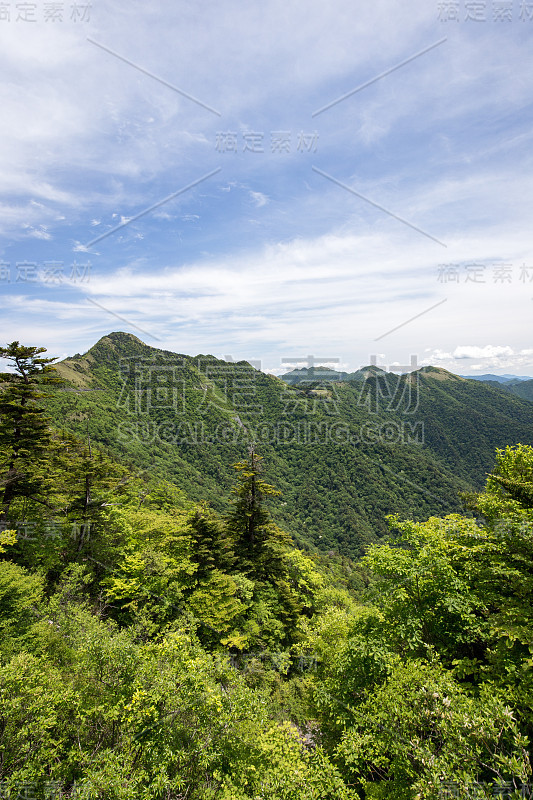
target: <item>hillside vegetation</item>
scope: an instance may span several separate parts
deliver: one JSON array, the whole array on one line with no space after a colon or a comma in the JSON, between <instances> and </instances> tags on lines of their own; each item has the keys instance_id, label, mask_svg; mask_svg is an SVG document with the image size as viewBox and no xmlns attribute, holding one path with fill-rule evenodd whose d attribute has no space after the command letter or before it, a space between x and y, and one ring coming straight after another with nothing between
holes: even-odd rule
<instances>
[{"instance_id":1,"label":"hillside vegetation","mask_svg":"<svg viewBox=\"0 0 533 800\"><path fill-rule=\"evenodd\" d=\"M533 447L522 443L498 449L483 490L462 497L469 514L450 513L417 521L401 512L388 516L386 540L371 543L358 563L299 550L282 521L288 501L271 477L279 450L250 445L233 461L215 463L203 493L223 474L216 500L227 492L223 511L191 496L152 465L157 455L138 468L149 444L124 446L124 460L110 455L118 412L98 381L112 385L117 369L100 364L94 352L79 361L79 395L58 384L65 367L56 371L41 349L13 343L0 350L14 368L0 377L0 786L4 797L106 800L367 800L433 800L444 797L530 797L533 694L531 611L533 596ZM80 436L52 423L46 412L90 392L99 392L89 406L77 407ZM438 403L441 386L462 387L461 381L421 374ZM204 461L180 460L191 481ZM227 451L204 448L205 463ZM120 402L133 401L116 379ZM264 398L277 381L268 379L262 388ZM219 401L220 383L207 388ZM199 377L188 364L192 389Z\"/></svg>"},{"instance_id":2,"label":"hillside vegetation","mask_svg":"<svg viewBox=\"0 0 533 800\"><path fill-rule=\"evenodd\" d=\"M399 376L373 368L352 374L358 379L317 381L290 386L286 382L253 369L247 362L228 363L207 355L192 357L151 348L130 334L113 333L97 342L86 354L64 360L57 368L68 384L51 390L45 405L57 428L84 438L89 431L92 440L131 467L171 481L195 501L206 501L223 513L232 478L226 466L243 458L250 444L255 444L268 462L271 479L284 495L278 518L299 546L354 557L362 555L365 546L387 533L386 514L398 513L423 521L427 516L463 511L459 492L482 488L498 447L517 442L533 444L533 419L530 403L479 383L464 380L445 371L426 367L409 376Z\"/></svg>"}]
</instances>

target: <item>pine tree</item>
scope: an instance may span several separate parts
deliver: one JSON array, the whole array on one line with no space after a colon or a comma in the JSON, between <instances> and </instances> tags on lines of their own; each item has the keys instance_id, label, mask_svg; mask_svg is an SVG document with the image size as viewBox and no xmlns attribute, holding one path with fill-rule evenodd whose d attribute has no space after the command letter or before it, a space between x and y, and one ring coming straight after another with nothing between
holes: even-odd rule
<instances>
[{"instance_id":1,"label":"pine tree","mask_svg":"<svg viewBox=\"0 0 533 800\"><path fill-rule=\"evenodd\" d=\"M42 347L26 347L15 341L0 349L0 358L6 359L15 368L14 372L0 372L1 391L0 396L0 446L2 450L0 458L0 485L3 489L0 505L0 522L7 518L11 504L15 497L33 497L45 491L47 484L46 472L42 465L50 442L48 419L39 401L44 395L40 387L45 384L62 382L51 364L57 359L39 357L47 350Z\"/></svg>"},{"instance_id":2,"label":"pine tree","mask_svg":"<svg viewBox=\"0 0 533 800\"><path fill-rule=\"evenodd\" d=\"M108 505L113 498L113 492L128 480L127 470L113 461L102 451L93 447L88 432L86 443L72 435L65 435L55 443L55 459L63 479L61 488L64 498L62 513L79 531L76 537L78 553L87 541L93 526L98 525L102 509Z\"/></svg>"},{"instance_id":3,"label":"pine tree","mask_svg":"<svg viewBox=\"0 0 533 800\"><path fill-rule=\"evenodd\" d=\"M267 498L281 495L278 491L261 478L261 466L262 457L258 455L253 445L249 449L249 458L234 465L238 475L238 482L234 489L233 509L226 517L227 529L233 539L234 550L237 561L237 568L252 578L264 579L280 577L283 573L282 551L291 544L290 537L275 525L265 504Z\"/></svg>"}]
</instances>

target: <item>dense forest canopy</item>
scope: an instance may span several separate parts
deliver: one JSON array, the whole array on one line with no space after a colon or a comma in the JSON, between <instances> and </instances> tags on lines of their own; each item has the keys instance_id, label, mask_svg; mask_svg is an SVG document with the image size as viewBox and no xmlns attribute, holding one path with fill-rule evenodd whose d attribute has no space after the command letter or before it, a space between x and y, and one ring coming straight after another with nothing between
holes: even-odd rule
<instances>
[{"instance_id":1,"label":"dense forest canopy","mask_svg":"<svg viewBox=\"0 0 533 800\"><path fill-rule=\"evenodd\" d=\"M533 444L532 404L501 389L457 377L441 369L423 368L408 377L386 372L375 367L348 375L349 381L326 380L290 386L276 377L258 371L245 362L224 362L211 355L188 356L151 347L129 334L117 332L104 337L84 354L78 354L56 365L65 385L50 387L45 406L56 428L86 439L88 426L92 441L130 467L173 482L192 500L206 502L223 515L232 485L232 470L227 467L241 460L253 442L268 465L269 480L283 494L275 519L302 549L359 558L370 543L387 534L386 515L394 513L422 521L432 516L464 511L458 493L481 489L493 464L495 450L517 442Z\"/></svg>"},{"instance_id":2,"label":"dense forest canopy","mask_svg":"<svg viewBox=\"0 0 533 800\"><path fill-rule=\"evenodd\" d=\"M421 800L449 797L531 797L531 738L533 734L533 647L531 627L533 592L533 446L515 439L493 449L492 466L482 488L474 485L472 470L499 420L509 420L513 408L527 433L526 402L489 387L484 392L465 390L462 383L428 377L419 401L427 416L451 402L471 402L473 418L493 402L494 414L479 431L480 447L460 462L471 422L453 433L443 414L431 435L442 440L420 464L422 472L432 464L435 485L463 490L452 513L406 513L405 480L391 481L389 470L408 471L411 455L378 442L349 453L369 483L368 494L387 529L360 535L356 560L349 559L336 537L349 517L351 498L331 529L326 514L316 516L327 547L320 549L299 529L300 513L290 514L292 476L315 464L330 493L350 450L345 444L320 448L275 447L247 441L184 456L164 475L177 450L168 449L157 470L151 469L159 445L116 448L116 395L110 390L89 401L82 389L96 390L95 377L127 403L136 399L112 367L83 362L75 393L71 363L56 370L42 349L13 342L0 350L11 368L0 376L0 784L3 797L176 800L332 800L378 798ZM198 493L185 491L205 466L207 475ZM279 397L265 375L260 398ZM215 379L207 388L224 418ZM454 448L458 457L456 483L449 472ZM348 409L355 389L347 385L342 401ZM354 532L365 519L355 514L350 523ZM130 347L131 341L115 338L114 347ZM210 501L209 494L219 475L224 476ZM350 485L352 473L346 468L342 486ZM241 408L238 429L249 421ZM363 469L373 462L388 469Z\"/></svg>"}]
</instances>

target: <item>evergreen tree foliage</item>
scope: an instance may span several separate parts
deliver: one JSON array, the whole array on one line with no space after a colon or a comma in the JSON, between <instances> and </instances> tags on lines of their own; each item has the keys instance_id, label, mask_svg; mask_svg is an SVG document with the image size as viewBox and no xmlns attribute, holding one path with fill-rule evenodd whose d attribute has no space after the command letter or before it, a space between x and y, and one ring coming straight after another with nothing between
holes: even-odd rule
<instances>
[{"instance_id":1,"label":"evergreen tree foliage","mask_svg":"<svg viewBox=\"0 0 533 800\"><path fill-rule=\"evenodd\" d=\"M38 403L45 396L41 389L43 384L59 383L60 379L51 365L57 359L43 358L40 354L46 352L46 348L22 346L17 340L0 349L0 358L6 359L15 371L0 373L0 446L2 450L1 477L2 497L0 501L0 521L6 520L12 500L18 496L30 497L43 492L47 485L46 475L40 469L50 441L49 422L43 406Z\"/></svg>"},{"instance_id":2,"label":"evergreen tree foliage","mask_svg":"<svg viewBox=\"0 0 533 800\"><path fill-rule=\"evenodd\" d=\"M192 514L189 521L191 539L193 543L193 557L198 566L196 576L200 579L205 577L215 569L230 570L235 562L230 536L218 517L204 503L198 506Z\"/></svg>"},{"instance_id":3,"label":"evergreen tree foliage","mask_svg":"<svg viewBox=\"0 0 533 800\"><path fill-rule=\"evenodd\" d=\"M290 537L279 529L274 523L266 504L268 498L280 496L280 492L262 479L262 457L258 455L253 444L249 449L249 458L239 462L233 466L238 474L238 482L233 491L233 507L226 519L227 529L233 540L233 546L239 570L250 577L262 579L280 577L284 574L282 552L290 543Z\"/></svg>"}]
</instances>

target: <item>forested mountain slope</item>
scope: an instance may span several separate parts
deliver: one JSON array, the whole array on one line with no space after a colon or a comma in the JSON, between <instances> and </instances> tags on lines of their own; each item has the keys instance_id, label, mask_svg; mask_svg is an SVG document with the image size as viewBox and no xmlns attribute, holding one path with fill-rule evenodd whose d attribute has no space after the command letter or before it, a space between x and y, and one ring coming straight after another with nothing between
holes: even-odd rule
<instances>
[{"instance_id":1,"label":"forested mountain slope","mask_svg":"<svg viewBox=\"0 0 533 800\"><path fill-rule=\"evenodd\" d=\"M101 352L62 366L79 388L61 383L43 349L13 342L0 351L13 370L0 374L0 784L2 797L41 800L255 800L268 797L274 800L436 800L443 797L532 797L531 744L533 733L533 672L531 654L531 611L533 599L533 448L525 443L499 450L483 491L468 496L469 516L455 514L418 521L397 514L390 516L388 541L371 545L359 563L300 552L278 520L285 501L271 482L271 464L251 446L237 463L217 465L232 486L222 515L191 499L148 466L135 474L97 446L93 432L113 444L113 425L171 425L168 406L190 426L195 422L186 401L207 377L188 358L181 366L182 403L177 406L177 376L165 358L147 348L126 370L133 383L117 381L116 363L98 364L111 345L104 339ZM381 375L378 383L342 388L337 397L333 387L298 388L297 401L318 398L315 413L322 424L334 401L350 435L360 431L354 421L386 423L380 407L387 399L397 416L387 420L389 434L404 414L427 403L447 406L454 397L456 415L466 405L460 378L429 369L396 382ZM251 420L225 405L219 362L208 360L220 381L205 388L221 416L203 420L209 433L219 418L250 434ZM335 477L343 465L339 454L355 451L361 468L380 461L368 442L340 445L325 468ZM177 455L187 480L203 474L179 441L157 468L168 471ZM43 405L50 392L56 393L49 406L81 426L83 437L53 427ZM274 441L271 456L294 480L303 464L289 461L296 448ZM153 438L140 449L122 450L132 463L157 454ZM475 419L483 442L492 434L491 421ZM262 398L280 382L260 377ZM68 403L94 395L93 403L77 410ZM386 485L376 470L375 504ZM127 337L115 334L110 344L131 347ZM315 469L312 447L307 447L309 471ZM437 442L447 457L450 445L446 438ZM496 410L504 424L511 406ZM146 371L159 379L145 388ZM442 480L442 469L435 460L435 481Z\"/></svg>"},{"instance_id":2,"label":"forested mountain slope","mask_svg":"<svg viewBox=\"0 0 533 800\"><path fill-rule=\"evenodd\" d=\"M361 554L365 545L386 531L384 516L394 511L416 519L461 510L458 492L481 487L492 462L495 448L518 442L533 443L533 418L530 405L521 399L433 368L425 368L407 377L361 371L356 380L319 382L289 386L278 378L257 371L245 362L227 363L209 355L192 357L151 348L130 334L117 332L104 337L85 354L66 359L57 368L69 384L56 388L46 405L56 424L81 436L89 431L91 438L134 467L171 480L195 500L208 500L214 508L222 511L229 486L226 465L241 459L253 440L269 463L270 474L284 497L280 521L300 545L312 545L354 556Z\"/></svg>"}]
</instances>

